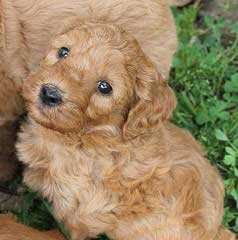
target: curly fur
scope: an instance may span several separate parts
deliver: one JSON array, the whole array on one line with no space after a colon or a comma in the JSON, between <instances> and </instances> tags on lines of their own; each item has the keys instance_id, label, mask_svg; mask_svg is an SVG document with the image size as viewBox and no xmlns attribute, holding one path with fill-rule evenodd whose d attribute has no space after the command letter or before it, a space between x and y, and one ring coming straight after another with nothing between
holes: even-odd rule
<instances>
[{"instance_id":1,"label":"curly fur","mask_svg":"<svg viewBox=\"0 0 238 240\"><path fill-rule=\"evenodd\" d=\"M5 128L5 122L14 121L24 110L24 103L20 95L22 83L31 71L37 69L41 60L44 56L50 41L58 34L58 31L67 19L76 16L80 17L82 20L101 21L112 23L120 24L137 38L146 53L155 61L158 68L163 75L167 78L172 59L177 43L175 28L168 1L166 0L98 0L0 0L1 29L0 34L1 39L0 50L0 128ZM9 155L9 153L2 152L3 159ZM5 172L1 171L0 176L5 177ZM5 162L1 160L0 165L5 165Z\"/></svg>"},{"instance_id":2,"label":"curly fur","mask_svg":"<svg viewBox=\"0 0 238 240\"><path fill-rule=\"evenodd\" d=\"M58 34L58 30L64 23L67 18L78 16L81 20L100 21L111 23L119 24L126 30L136 37L144 50L155 62L160 72L167 78L171 63L172 57L177 45L176 33L173 19L167 0L144 0L140 1L134 0L130 1L122 0L106 0L102 1L94 0L53 0L49 1L43 0L22 0L18 1L12 0L2 0L0 8L1 12L2 28L2 41L4 61L3 62L4 70L11 79L21 87L21 83L30 72L38 67L39 63L44 56L50 41Z\"/></svg>"},{"instance_id":3,"label":"curly fur","mask_svg":"<svg viewBox=\"0 0 238 240\"><path fill-rule=\"evenodd\" d=\"M178 128L168 121L176 102L172 89L161 76L153 63L142 50L139 44L132 35L116 25L72 20L63 30L61 35L53 41L47 55L38 70L31 74L24 84L23 91L29 114L29 119L22 129L17 146L19 159L27 166L23 180L33 189L39 192L51 202L56 216L65 223L71 234L73 240L82 240L104 232L113 239L122 240L201 240L234 239L233 234L221 227L224 191L223 184L218 172L204 156L204 151L189 132ZM63 95L63 103L56 107L47 107L39 100L39 92L43 84L52 84L58 87ZM96 91L97 80L106 79L114 89L111 94L104 96ZM67 47L71 50L67 58L61 59L57 58L57 50L62 47Z\"/></svg>"}]
</instances>

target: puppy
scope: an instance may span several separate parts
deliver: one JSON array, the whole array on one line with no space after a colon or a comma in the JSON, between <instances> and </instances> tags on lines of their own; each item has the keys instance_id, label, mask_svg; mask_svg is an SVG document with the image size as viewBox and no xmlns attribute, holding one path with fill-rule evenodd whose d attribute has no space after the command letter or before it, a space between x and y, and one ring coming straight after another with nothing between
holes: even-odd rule
<instances>
[{"instance_id":1,"label":"puppy","mask_svg":"<svg viewBox=\"0 0 238 240\"><path fill-rule=\"evenodd\" d=\"M31 74L24 84L23 91L29 115L28 123L23 126L17 146L19 159L27 166L24 176L25 183L48 199L52 204L56 216L65 223L71 234L73 240L82 240L103 233L116 240L217 240L222 235L224 240L234 239L233 234L221 227L224 191L223 184L218 172L203 155L203 150L190 133L175 126L168 121L176 102L173 92L163 79L150 59L146 56L133 36L119 27L111 24L74 21L53 42L46 57L37 71Z\"/></svg>"},{"instance_id":2,"label":"puppy","mask_svg":"<svg viewBox=\"0 0 238 240\"><path fill-rule=\"evenodd\" d=\"M27 226L17 223L13 215L7 214L0 214L0 240L30 240L34 239L35 240L63 240L65 239L62 235L58 230L44 231L39 231Z\"/></svg>"},{"instance_id":3,"label":"puppy","mask_svg":"<svg viewBox=\"0 0 238 240\"><path fill-rule=\"evenodd\" d=\"M140 43L145 52L154 60L160 72L167 78L172 60L172 57L177 45L176 33L173 18L169 6L168 0L108 0L16 0L0 0L0 7L1 27L0 32L0 108L0 132L4 132L1 128L5 128L5 124L16 119L20 114L24 112L24 103L20 96L23 81L28 75L30 71L37 69L40 62L44 56L49 43L58 33L58 31L64 23L67 18L77 16L84 20L99 21L120 24L126 30L135 36ZM9 151L6 150L1 152L0 168L4 167L8 161ZM0 171L0 179L6 179L13 174L6 171Z\"/></svg>"}]
</instances>

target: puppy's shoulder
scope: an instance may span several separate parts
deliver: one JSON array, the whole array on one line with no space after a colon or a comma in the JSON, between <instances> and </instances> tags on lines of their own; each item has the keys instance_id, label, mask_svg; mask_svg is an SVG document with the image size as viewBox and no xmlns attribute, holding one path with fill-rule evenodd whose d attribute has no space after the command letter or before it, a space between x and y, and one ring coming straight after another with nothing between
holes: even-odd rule
<instances>
[{"instance_id":1,"label":"puppy's shoulder","mask_svg":"<svg viewBox=\"0 0 238 240\"><path fill-rule=\"evenodd\" d=\"M168 142L170 142L174 147L179 146L181 146L185 149L183 150L189 149L190 151L194 151L203 156L206 154L206 150L204 146L199 142L198 142L188 129L181 128L170 122L169 122L164 125L164 129L165 135L167 135Z\"/></svg>"}]
</instances>

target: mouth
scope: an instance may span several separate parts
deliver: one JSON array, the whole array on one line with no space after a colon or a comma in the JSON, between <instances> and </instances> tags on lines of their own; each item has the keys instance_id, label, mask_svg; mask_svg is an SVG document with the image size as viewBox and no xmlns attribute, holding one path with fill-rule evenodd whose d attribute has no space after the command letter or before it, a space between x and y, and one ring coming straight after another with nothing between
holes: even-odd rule
<instances>
[{"instance_id":1,"label":"mouth","mask_svg":"<svg viewBox=\"0 0 238 240\"><path fill-rule=\"evenodd\" d=\"M28 118L32 119L34 121L40 125L47 128L51 129L53 126L53 125L49 120L45 111L44 112L44 107L40 103L36 106L28 105L27 110L28 108Z\"/></svg>"},{"instance_id":2,"label":"mouth","mask_svg":"<svg viewBox=\"0 0 238 240\"><path fill-rule=\"evenodd\" d=\"M64 134L75 133L79 131L82 127L82 122L79 117L70 115L64 108L62 109L58 107L52 107L46 106L38 100L37 103L30 103L28 102L27 106L28 114L28 118L32 119L35 122L44 128Z\"/></svg>"},{"instance_id":3,"label":"mouth","mask_svg":"<svg viewBox=\"0 0 238 240\"><path fill-rule=\"evenodd\" d=\"M31 120L39 125L44 128L52 131L62 133L60 134L65 134L69 131L68 130L57 126L53 123L47 120L47 118L40 116L42 117L40 117L35 114L31 112L32 113L28 113L28 118L31 119Z\"/></svg>"}]
</instances>

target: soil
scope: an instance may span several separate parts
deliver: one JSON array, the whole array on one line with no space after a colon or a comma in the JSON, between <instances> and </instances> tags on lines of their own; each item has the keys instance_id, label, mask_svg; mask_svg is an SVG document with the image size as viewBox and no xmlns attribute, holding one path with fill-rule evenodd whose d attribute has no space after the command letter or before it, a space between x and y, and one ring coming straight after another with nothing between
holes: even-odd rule
<instances>
[{"instance_id":1,"label":"soil","mask_svg":"<svg viewBox=\"0 0 238 240\"><path fill-rule=\"evenodd\" d=\"M205 15L209 15L215 18L220 17L222 17L228 20L233 23L237 22L238 20L238 1L236 0L170 0L172 6L176 6L180 8L181 8L187 5L199 6L200 8L199 14L200 16L201 17Z\"/></svg>"},{"instance_id":2,"label":"soil","mask_svg":"<svg viewBox=\"0 0 238 240\"><path fill-rule=\"evenodd\" d=\"M219 17L219 16L224 18L228 20L230 20L230 22L234 23L238 21L238 1L236 0L204 0L200 2L201 6L201 9L199 14L202 16L206 14L207 15L209 15L215 18Z\"/></svg>"},{"instance_id":3,"label":"soil","mask_svg":"<svg viewBox=\"0 0 238 240\"><path fill-rule=\"evenodd\" d=\"M15 146L16 138L17 138L16 134L18 127L16 123L10 123L10 122L1 126L0 127L0 182L2 182L10 180L13 176L15 172L17 167L17 163L15 151Z\"/></svg>"},{"instance_id":4,"label":"soil","mask_svg":"<svg viewBox=\"0 0 238 240\"><path fill-rule=\"evenodd\" d=\"M19 209L17 208L22 207L22 198L19 196L14 195L10 194L8 194L0 192L0 207L1 211L8 211L14 209Z\"/></svg>"}]
</instances>

